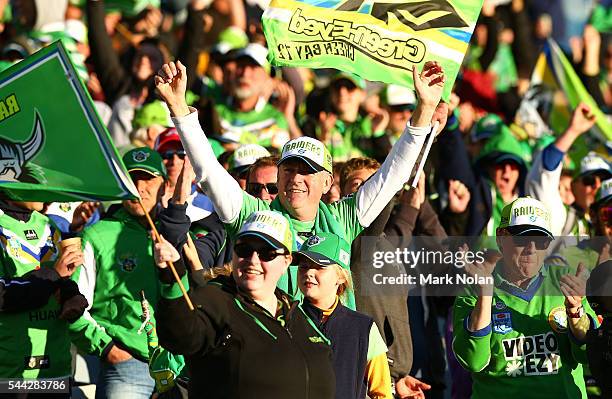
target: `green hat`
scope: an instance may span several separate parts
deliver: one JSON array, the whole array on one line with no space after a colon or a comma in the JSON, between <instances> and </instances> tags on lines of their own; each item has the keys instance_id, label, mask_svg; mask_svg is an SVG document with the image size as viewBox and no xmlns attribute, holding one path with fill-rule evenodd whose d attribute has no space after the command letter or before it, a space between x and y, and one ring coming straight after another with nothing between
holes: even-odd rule
<instances>
[{"instance_id":1,"label":"green hat","mask_svg":"<svg viewBox=\"0 0 612 399\"><path fill-rule=\"evenodd\" d=\"M167 179L167 172L161 156L158 152L146 147L139 147L131 150L124 154L123 161L128 171L128 172L137 171L142 171L150 174L154 176L161 176Z\"/></svg>"},{"instance_id":2,"label":"green hat","mask_svg":"<svg viewBox=\"0 0 612 399\"><path fill-rule=\"evenodd\" d=\"M263 239L276 249L284 247L287 251L291 251L293 244L293 236L288 219L278 212L267 210L254 212L247 218L236 236L236 242L241 238L249 236L254 236Z\"/></svg>"},{"instance_id":3,"label":"green hat","mask_svg":"<svg viewBox=\"0 0 612 399\"><path fill-rule=\"evenodd\" d=\"M547 207L541 202L533 198L527 197L523 197L515 200L503 208L499 228L505 228L513 235L523 235L527 233L538 232L543 233L549 237L554 238L550 231L551 215Z\"/></svg>"},{"instance_id":4,"label":"green hat","mask_svg":"<svg viewBox=\"0 0 612 399\"><path fill-rule=\"evenodd\" d=\"M313 138L304 136L288 141L283 147L280 160L276 163L280 166L285 160L295 158L300 159L306 163L312 169L316 172L325 170L332 174L332 157L330 152L322 142Z\"/></svg>"},{"instance_id":5,"label":"green hat","mask_svg":"<svg viewBox=\"0 0 612 399\"><path fill-rule=\"evenodd\" d=\"M299 251L293 251L293 257L292 264L298 265L302 256L320 266L325 267L337 264L345 269L349 269L351 248L349 244L343 239L336 235L331 233L319 233L316 235L312 236L304 243Z\"/></svg>"},{"instance_id":6,"label":"green hat","mask_svg":"<svg viewBox=\"0 0 612 399\"><path fill-rule=\"evenodd\" d=\"M472 142L477 142L484 139L487 139L499 133L504 127L507 128L500 117L495 114L487 114L478 120L476 124L472 128L470 134L470 138Z\"/></svg>"},{"instance_id":7,"label":"green hat","mask_svg":"<svg viewBox=\"0 0 612 399\"><path fill-rule=\"evenodd\" d=\"M498 164L508 160L516 162L521 168L523 173L526 173L527 167L527 161L529 154L525 154L525 149L508 128L504 126L499 131L487 140L478 157L476 163L480 165L491 164Z\"/></svg>"},{"instance_id":8,"label":"green hat","mask_svg":"<svg viewBox=\"0 0 612 399\"><path fill-rule=\"evenodd\" d=\"M365 90L366 86L366 81L362 78L355 74L341 71L336 74L332 77L331 84L339 80L345 79L350 81L356 85L359 89Z\"/></svg>"},{"instance_id":9,"label":"green hat","mask_svg":"<svg viewBox=\"0 0 612 399\"><path fill-rule=\"evenodd\" d=\"M229 160L229 171L242 171L244 170L256 162L258 159L269 156L271 155L269 151L261 145L255 144L247 144L237 148L231 156Z\"/></svg>"},{"instance_id":10,"label":"green hat","mask_svg":"<svg viewBox=\"0 0 612 399\"><path fill-rule=\"evenodd\" d=\"M173 125L171 122L169 113L165 105L160 100L156 100L144 105L135 112L132 122L133 128L136 129L143 127L149 127L155 124L165 127L172 127Z\"/></svg>"},{"instance_id":11,"label":"green hat","mask_svg":"<svg viewBox=\"0 0 612 399\"><path fill-rule=\"evenodd\" d=\"M602 183L596 194L595 199L593 206L598 206L606 202L612 200L612 178L604 181Z\"/></svg>"}]
</instances>

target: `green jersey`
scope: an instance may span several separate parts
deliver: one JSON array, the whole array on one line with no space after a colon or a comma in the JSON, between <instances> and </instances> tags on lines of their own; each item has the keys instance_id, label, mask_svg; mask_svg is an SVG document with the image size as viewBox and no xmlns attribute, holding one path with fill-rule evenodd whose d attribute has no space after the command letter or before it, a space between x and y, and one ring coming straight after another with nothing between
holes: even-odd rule
<instances>
[{"instance_id":1,"label":"green jersey","mask_svg":"<svg viewBox=\"0 0 612 399\"><path fill-rule=\"evenodd\" d=\"M225 225L229 235L233 239L248 216L255 211L268 210L273 210L283 213L290 222L294 240L293 250L299 250L301 246L309 236L322 232L326 232L336 234L351 243L364 228L359 222L357 215L357 209L356 200L354 194L332 204L319 203L319 211L315 220L306 222L293 219L280 203L278 198L269 204L248 194L243 192L243 205L237 218L231 223ZM289 266L288 272L283 275L278 283L278 287L282 289L295 300L302 297L297 285L297 266ZM354 310L355 306L354 294L351 290L347 296L347 301L344 305Z\"/></svg>"},{"instance_id":2,"label":"green jersey","mask_svg":"<svg viewBox=\"0 0 612 399\"><path fill-rule=\"evenodd\" d=\"M141 289L152 305L150 311L150 321L154 323L154 308L159 298L159 286L153 254L153 243L147 229L122 208L110 218L101 221L85 229L83 233L84 265L73 274L73 278L78 282L80 290L92 306L82 317L70 326L71 335L74 343L82 351L100 356L104 355L111 342L117 342L133 356L142 360L149 359L149 350L146 334L139 334L138 330L141 325L141 313L140 293Z\"/></svg>"},{"instance_id":3,"label":"green jersey","mask_svg":"<svg viewBox=\"0 0 612 399\"><path fill-rule=\"evenodd\" d=\"M453 350L457 359L462 366L472 372L473 384L473 399L506 398L543 399L586 398L582 364L586 362L586 344L578 342L569 329L564 304L565 299L559 289L559 279L568 269L545 265L538 276L534 277L525 291L504 280L498 273L494 272L495 285L492 308L491 324L483 329L473 332L468 331L469 318L478 298L470 293L457 297L454 307L454 329ZM596 317L585 300L584 305L594 325Z\"/></svg>"},{"instance_id":4,"label":"green jersey","mask_svg":"<svg viewBox=\"0 0 612 399\"><path fill-rule=\"evenodd\" d=\"M71 374L71 356L67 322L58 318L61 307L53 296L45 306L35 310L15 313L0 313L0 378L46 378L67 376ZM58 256L58 243L61 239L59 230L46 216L34 211L27 222L18 221L0 211L0 242L2 249L0 267L0 275L4 277L20 277L36 269L43 267L52 267Z\"/></svg>"},{"instance_id":5,"label":"green jersey","mask_svg":"<svg viewBox=\"0 0 612 399\"><path fill-rule=\"evenodd\" d=\"M288 124L283 114L267 102L260 100L252 111L242 112L236 110L225 104L218 104L215 108L218 114L223 132L221 136L243 144L250 144L254 143L267 147L281 148L290 138L288 130Z\"/></svg>"},{"instance_id":6,"label":"green jersey","mask_svg":"<svg viewBox=\"0 0 612 399\"><path fill-rule=\"evenodd\" d=\"M370 141L371 139L385 135L385 131L375 132L372 131L371 119L363 116L359 115L356 121L349 123L337 120L335 125L328 138L324 143L331 154L334 162L344 162L355 157L374 157L374 150Z\"/></svg>"}]
</instances>

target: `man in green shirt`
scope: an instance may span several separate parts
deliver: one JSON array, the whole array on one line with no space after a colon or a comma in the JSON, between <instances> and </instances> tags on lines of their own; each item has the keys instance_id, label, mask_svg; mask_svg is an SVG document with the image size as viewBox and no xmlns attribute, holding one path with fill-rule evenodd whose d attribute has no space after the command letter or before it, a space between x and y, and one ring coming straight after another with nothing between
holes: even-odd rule
<instances>
[{"instance_id":1,"label":"man in green shirt","mask_svg":"<svg viewBox=\"0 0 612 399\"><path fill-rule=\"evenodd\" d=\"M595 325L595 316L583 295L585 283L582 266L576 273L567 273L567 269L544 264L546 251L554 236L550 233L551 215L543 203L531 198L518 198L503 209L496 239L502 255L488 256L484 262L466 266L466 271L473 276L478 276L480 283L456 299L454 307L454 337L452 347L458 362L473 374L473 398L518 397L528 399L586 398L582 364L586 362L586 332Z\"/></svg>"},{"instance_id":2,"label":"man in green shirt","mask_svg":"<svg viewBox=\"0 0 612 399\"><path fill-rule=\"evenodd\" d=\"M373 221L408 179L431 127L432 120L441 96L444 79L442 68L435 62L427 63L421 73L414 73L419 101L410 123L379 170L363 185L355 195L328 205L321 201L321 196L329 190L333 182L332 169L332 156L321 142L313 138L301 137L288 142L283 148L279 164L277 184L278 196L270 203L256 198L242 191L239 186L216 160L199 124L196 111L188 107L185 101L186 69L181 63L164 65L155 78L158 92L170 109L185 149L193 165L196 177L204 192L212 201L219 216L232 239L246 219L253 211L272 209L281 212L290 220L294 239L294 250L298 249L307 238L319 232L331 232L350 242ZM279 280L279 287L292 296L297 297L296 271L294 267ZM446 115L441 112L436 115Z\"/></svg>"},{"instance_id":3,"label":"man in green shirt","mask_svg":"<svg viewBox=\"0 0 612 399\"><path fill-rule=\"evenodd\" d=\"M232 61L233 68L227 70L231 96L227 98L225 103L220 103L215 106L223 131L219 139L223 142L243 144L259 144L265 147L281 148L290 138L290 122L295 125L292 113L284 114L269 103L264 93L272 83L268 74L270 66L267 60L267 49L262 45L252 43L241 49L232 51L228 56L228 60Z\"/></svg>"},{"instance_id":4,"label":"man in green shirt","mask_svg":"<svg viewBox=\"0 0 612 399\"><path fill-rule=\"evenodd\" d=\"M84 316L70 326L71 338L80 351L101 357L102 361L97 392L100 397L112 398L128 396L135 398L148 399L153 392L154 380L150 377L148 368L149 352L146 334L138 332L142 323L141 290L152 305L150 317L153 323L155 315L153 309L159 298L159 286L153 255L153 244L145 211L155 220L164 191L167 173L160 154L146 147L132 149L124 155L123 161L140 195L143 207L135 200L125 200L119 210L97 223L85 229L83 233L84 259L83 267L72 276L90 304Z\"/></svg>"},{"instance_id":5,"label":"man in green shirt","mask_svg":"<svg viewBox=\"0 0 612 399\"><path fill-rule=\"evenodd\" d=\"M68 333L68 323L79 317L87 304L74 283L67 278L83 263L83 253L79 247L72 246L60 252L61 232L48 217L41 213L44 206L43 202L17 202L3 199L0 203L0 285L0 369L0 378L48 378L69 377L71 373L70 339ZM76 305L76 313L68 314L70 305ZM16 291L16 284L22 289Z\"/></svg>"}]
</instances>

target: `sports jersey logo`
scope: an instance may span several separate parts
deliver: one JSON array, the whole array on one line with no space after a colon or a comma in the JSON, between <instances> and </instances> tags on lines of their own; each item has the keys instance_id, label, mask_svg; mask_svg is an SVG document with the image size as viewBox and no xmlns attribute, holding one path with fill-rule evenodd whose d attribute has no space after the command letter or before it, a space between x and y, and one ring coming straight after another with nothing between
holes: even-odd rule
<instances>
[{"instance_id":1,"label":"sports jersey logo","mask_svg":"<svg viewBox=\"0 0 612 399\"><path fill-rule=\"evenodd\" d=\"M552 332L530 336L523 336L502 340L502 346L504 353L504 357L507 362L505 369L507 375L511 377L515 377L523 375L530 376L556 374L561 366L561 361L559 353L559 346L556 335Z\"/></svg>"},{"instance_id":2,"label":"sports jersey logo","mask_svg":"<svg viewBox=\"0 0 612 399\"><path fill-rule=\"evenodd\" d=\"M447 27L450 28L461 28L469 26L457 13L453 6L446 0L423 0L414 2L396 1L391 0L386 2L376 2L372 4L370 14L374 17L386 23L390 21L390 15L392 15L403 24L415 31ZM359 11L365 0L348 0L336 9L342 11Z\"/></svg>"},{"instance_id":3,"label":"sports jersey logo","mask_svg":"<svg viewBox=\"0 0 612 399\"><path fill-rule=\"evenodd\" d=\"M119 257L119 264L124 272L132 272L137 266L136 258L131 255L123 255Z\"/></svg>"},{"instance_id":4,"label":"sports jersey logo","mask_svg":"<svg viewBox=\"0 0 612 399\"><path fill-rule=\"evenodd\" d=\"M555 332L560 333L565 333L567 330L568 323L566 311L564 306L560 306L553 308L550 312L548 316L548 321L551 327Z\"/></svg>"},{"instance_id":5,"label":"sports jersey logo","mask_svg":"<svg viewBox=\"0 0 612 399\"><path fill-rule=\"evenodd\" d=\"M71 204L67 202L63 203L60 203L59 205L59 209L63 212L69 212L71 209Z\"/></svg>"},{"instance_id":6,"label":"sports jersey logo","mask_svg":"<svg viewBox=\"0 0 612 399\"><path fill-rule=\"evenodd\" d=\"M506 334L513 331L512 323L511 314L510 312L503 312L499 313L493 313L493 332L500 334Z\"/></svg>"},{"instance_id":7,"label":"sports jersey logo","mask_svg":"<svg viewBox=\"0 0 612 399\"><path fill-rule=\"evenodd\" d=\"M35 230L29 229L25 230L24 231L24 235L27 241L28 240L37 240L38 238L38 236Z\"/></svg>"}]
</instances>

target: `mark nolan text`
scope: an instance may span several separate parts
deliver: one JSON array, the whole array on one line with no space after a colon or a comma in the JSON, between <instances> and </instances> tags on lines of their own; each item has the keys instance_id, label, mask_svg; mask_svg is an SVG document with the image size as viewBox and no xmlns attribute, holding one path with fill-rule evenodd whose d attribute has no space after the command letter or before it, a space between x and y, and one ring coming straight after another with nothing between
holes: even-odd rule
<instances>
[{"instance_id":1,"label":"mark nolan text","mask_svg":"<svg viewBox=\"0 0 612 399\"><path fill-rule=\"evenodd\" d=\"M418 285L466 285L493 285L494 283L493 277L489 276L480 276L476 274L472 276L464 274L451 275L447 274L442 275L428 274L422 274L418 276ZM381 274L375 274L373 277L374 284L379 285L417 285L417 277L413 275L403 274L396 276L384 276Z\"/></svg>"}]
</instances>

